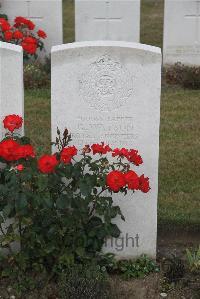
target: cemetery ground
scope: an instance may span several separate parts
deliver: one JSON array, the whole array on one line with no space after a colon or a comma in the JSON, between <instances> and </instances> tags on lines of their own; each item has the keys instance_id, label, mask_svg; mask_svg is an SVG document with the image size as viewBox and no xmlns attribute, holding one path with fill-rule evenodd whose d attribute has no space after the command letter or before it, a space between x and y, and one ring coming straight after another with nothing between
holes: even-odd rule
<instances>
[{"instance_id":1,"label":"cemetery ground","mask_svg":"<svg viewBox=\"0 0 200 299\"><path fill-rule=\"evenodd\" d=\"M122 276L114 274L109 278L111 286L110 298L151 299L156 299L167 293L167 298L176 299L200 299L200 287L199 276L189 270L185 252L186 248L197 248L199 244L200 212L200 186L199 179L200 159L199 155L200 141L199 137L200 125L200 111L199 90L184 89L179 86L170 86L163 82L161 100L160 152L159 165L158 223L158 264L162 266L160 273L153 273L142 279L126 279ZM45 152L50 154L50 88L42 88L38 89L25 89L25 123L26 135L30 137L37 149L38 156ZM142 35L141 42L162 47L163 1L149 0L142 0L141 31ZM172 257L171 253L177 255L184 263L186 270L182 278L169 283L164 278L165 272L163 258ZM72 42L74 38L74 20L73 16L74 8L71 0L64 0L64 26L65 42ZM28 299L45 298L54 299L58 298L58 289L60 285L50 283L45 286L29 292L21 297ZM18 298L12 286L12 282L3 279L0 284L0 298ZM171 258L171 273L181 271L176 259Z\"/></svg>"}]
</instances>

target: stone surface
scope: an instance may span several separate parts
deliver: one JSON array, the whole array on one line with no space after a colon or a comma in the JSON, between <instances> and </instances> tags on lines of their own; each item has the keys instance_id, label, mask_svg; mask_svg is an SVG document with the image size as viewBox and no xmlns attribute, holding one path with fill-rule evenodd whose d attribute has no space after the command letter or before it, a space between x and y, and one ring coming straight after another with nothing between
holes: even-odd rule
<instances>
[{"instance_id":1,"label":"stone surface","mask_svg":"<svg viewBox=\"0 0 200 299\"><path fill-rule=\"evenodd\" d=\"M165 64L173 64L177 62L183 63L187 65L200 65L200 0L172 0L165 0L164 17L164 33L163 56L163 60Z\"/></svg>"},{"instance_id":2,"label":"stone surface","mask_svg":"<svg viewBox=\"0 0 200 299\"><path fill-rule=\"evenodd\" d=\"M8 43L0 42L0 109L1 125L0 129L1 139L4 135L4 132L2 124L2 121L5 116L11 114L17 114L23 117L24 113L24 100L23 77L23 52L21 47Z\"/></svg>"},{"instance_id":3,"label":"stone surface","mask_svg":"<svg viewBox=\"0 0 200 299\"><path fill-rule=\"evenodd\" d=\"M59 46L52 48L52 140L55 140L57 125L62 131L66 126L72 134L73 144L80 146L103 141L109 143L111 147L125 147L138 149L145 163L137 170L139 174L144 174L150 177L151 191L147 194L136 192L134 196L130 193L127 197L116 195L114 196L116 203L119 204L126 219L125 223L120 219L116 220L122 232L120 239L106 240L104 251L113 252L119 257L133 257L145 253L155 258L156 253L157 209L158 167L159 139L160 104L161 66L161 54L159 48L139 44L123 42L82 42Z\"/></svg>"},{"instance_id":4,"label":"stone surface","mask_svg":"<svg viewBox=\"0 0 200 299\"><path fill-rule=\"evenodd\" d=\"M140 38L140 0L75 0L75 23L76 41L83 41L106 40L138 42L139 42Z\"/></svg>"},{"instance_id":5,"label":"stone surface","mask_svg":"<svg viewBox=\"0 0 200 299\"><path fill-rule=\"evenodd\" d=\"M21 47L16 45L11 44L2 42L0 42L0 140L4 137L5 132L6 132L2 125L2 121L6 115L13 114L17 114L24 117L24 99L23 76L23 51ZM19 249L19 243L13 243L11 247L15 250ZM9 220L3 225L3 229L7 227L13 220ZM23 135L23 128L17 131ZM8 250L1 250L6 254Z\"/></svg>"},{"instance_id":6,"label":"stone surface","mask_svg":"<svg viewBox=\"0 0 200 299\"><path fill-rule=\"evenodd\" d=\"M51 50L51 47L55 45L59 45L63 43L63 34L62 11L62 0L32 0L28 1L24 0L0 0L1 6L0 12L8 15L10 21L14 20L15 16L21 16L26 17L31 20L36 24L36 30L40 29L40 28L44 30L47 34L48 38L44 41L46 52L45 54L49 54Z\"/></svg>"}]
</instances>

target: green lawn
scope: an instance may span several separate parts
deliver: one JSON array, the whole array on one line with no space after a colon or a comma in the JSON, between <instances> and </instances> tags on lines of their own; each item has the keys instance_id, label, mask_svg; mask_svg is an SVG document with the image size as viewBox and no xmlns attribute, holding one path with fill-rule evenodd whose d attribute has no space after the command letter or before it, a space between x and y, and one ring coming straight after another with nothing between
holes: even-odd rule
<instances>
[{"instance_id":1,"label":"green lawn","mask_svg":"<svg viewBox=\"0 0 200 299\"><path fill-rule=\"evenodd\" d=\"M200 127L200 92L192 90L184 90L180 88L166 87L162 89L161 108L160 150L159 183L159 208L158 212L159 224L166 227L173 227L173 224L190 227L197 227L200 223L200 177L199 173L200 165L200 155L199 157L200 141L199 135ZM25 122L26 132L33 140L39 151L45 147L46 152L50 151L50 90L30 91L25 92ZM159 46L162 46L163 0L143 0L141 5L142 9L141 22L141 42ZM64 0L63 4L64 10L64 30L65 42L72 42L74 39L74 8L73 1L69 0Z\"/></svg>"}]
</instances>

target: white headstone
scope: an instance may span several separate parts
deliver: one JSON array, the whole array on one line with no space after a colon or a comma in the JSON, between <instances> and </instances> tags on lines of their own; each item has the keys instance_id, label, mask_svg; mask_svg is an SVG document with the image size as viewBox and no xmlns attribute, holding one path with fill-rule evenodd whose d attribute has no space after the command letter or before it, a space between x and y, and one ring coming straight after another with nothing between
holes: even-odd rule
<instances>
[{"instance_id":1,"label":"white headstone","mask_svg":"<svg viewBox=\"0 0 200 299\"><path fill-rule=\"evenodd\" d=\"M59 46L52 48L52 140L55 140L57 125L62 131L66 126L72 134L73 144L80 146L104 141L112 147L124 147L138 149L144 159L144 164L136 170L140 174L144 173L150 178L151 190L146 194L137 191L134 195L130 194L125 197L121 195L114 195L116 203L119 204L126 219L125 223L119 218L117 222L121 230L121 238L107 241L105 251L113 252L119 257L129 258L145 253L152 257L156 255L158 169L159 137L160 104L161 68L161 52L159 48L133 43L107 41L109 42L98 41L100 42L82 42Z\"/></svg>"},{"instance_id":2,"label":"white headstone","mask_svg":"<svg viewBox=\"0 0 200 299\"><path fill-rule=\"evenodd\" d=\"M187 65L200 65L200 0L165 0L164 17L164 33L163 56L163 60L165 64L173 64L177 62L180 62Z\"/></svg>"},{"instance_id":3,"label":"white headstone","mask_svg":"<svg viewBox=\"0 0 200 299\"><path fill-rule=\"evenodd\" d=\"M24 99L23 76L23 51L21 47L16 45L11 44L2 42L0 42L0 110L1 130L1 134L0 138L4 136L4 132L2 124L2 121L6 115L15 114L19 115L23 117L24 113Z\"/></svg>"},{"instance_id":4,"label":"white headstone","mask_svg":"<svg viewBox=\"0 0 200 299\"><path fill-rule=\"evenodd\" d=\"M44 41L46 52L45 54L49 54L52 46L62 44L63 42L63 35L62 12L62 0L28 0L30 1L22 0L0 0L1 5L0 12L8 15L9 21L14 20L16 16L20 16L28 18L36 24L36 30L41 29L47 33L47 37Z\"/></svg>"},{"instance_id":5,"label":"white headstone","mask_svg":"<svg viewBox=\"0 0 200 299\"><path fill-rule=\"evenodd\" d=\"M75 0L75 29L76 41L84 41L105 40L122 41L139 42L140 38L140 0Z\"/></svg>"}]
</instances>

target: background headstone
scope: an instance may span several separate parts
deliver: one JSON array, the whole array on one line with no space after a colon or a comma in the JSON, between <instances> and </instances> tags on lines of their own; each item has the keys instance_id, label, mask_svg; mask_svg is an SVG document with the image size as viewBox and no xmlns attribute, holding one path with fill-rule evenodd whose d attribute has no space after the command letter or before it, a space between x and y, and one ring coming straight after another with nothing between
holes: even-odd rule
<instances>
[{"instance_id":1,"label":"background headstone","mask_svg":"<svg viewBox=\"0 0 200 299\"><path fill-rule=\"evenodd\" d=\"M3 128L2 121L6 115L13 114L17 114L23 117L24 115L24 99L23 76L23 51L21 47L16 45L11 44L2 42L0 42L0 105L1 127L1 137L5 136ZM20 132L24 131L22 129Z\"/></svg>"},{"instance_id":2,"label":"background headstone","mask_svg":"<svg viewBox=\"0 0 200 299\"><path fill-rule=\"evenodd\" d=\"M84 41L105 40L124 41L139 42L140 38L140 0L75 0L75 31L76 41Z\"/></svg>"},{"instance_id":3,"label":"background headstone","mask_svg":"<svg viewBox=\"0 0 200 299\"><path fill-rule=\"evenodd\" d=\"M164 17L164 31L163 54L163 62L166 64L173 64L177 62L180 62L184 64L200 65L200 0L165 0Z\"/></svg>"},{"instance_id":4,"label":"background headstone","mask_svg":"<svg viewBox=\"0 0 200 299\"><path fill-rule=\"evenodd\" d=\"M40 29L44 30L47 34L47 39L44 40L45 47L46 53L42 54L49 54L52 46L62 44L63 42L63 34L62 11L62 0L32 0L28 1L24 0L0 0L1 5L0 12L8 15L9 21L13 21L16 16L22 16L28 18L36 24L36 30Z\"/></svg>"},{"instance_id":5,"label":"background headstone","mask_svg":"<svg viewBox=\"0 0 200 299\"><path fill-rule=\"evenodd\" d=\"M62 131L66 127L70 130L73 139L72 143L78 146L106 141L112 147L125 147L138 149L144 159L144 164L136 170L140 174L144 174L150 177L151 191L147 194L136 192L134 196L130 194L126 197L119 195L114 196L115 202L119 204L126 219L125 223L120 219L116 220L122 232L121 238L107 241L105 251L114 252L119 257L129 258L145 253L152 257L156 255L158 169L159 139L160 104L161 70L161 52L159 48L138 44L122 42L82 42L59 46L52 48L52 104L52 140L55 140L57 125Z\"/></svg>"}]
</instances>

